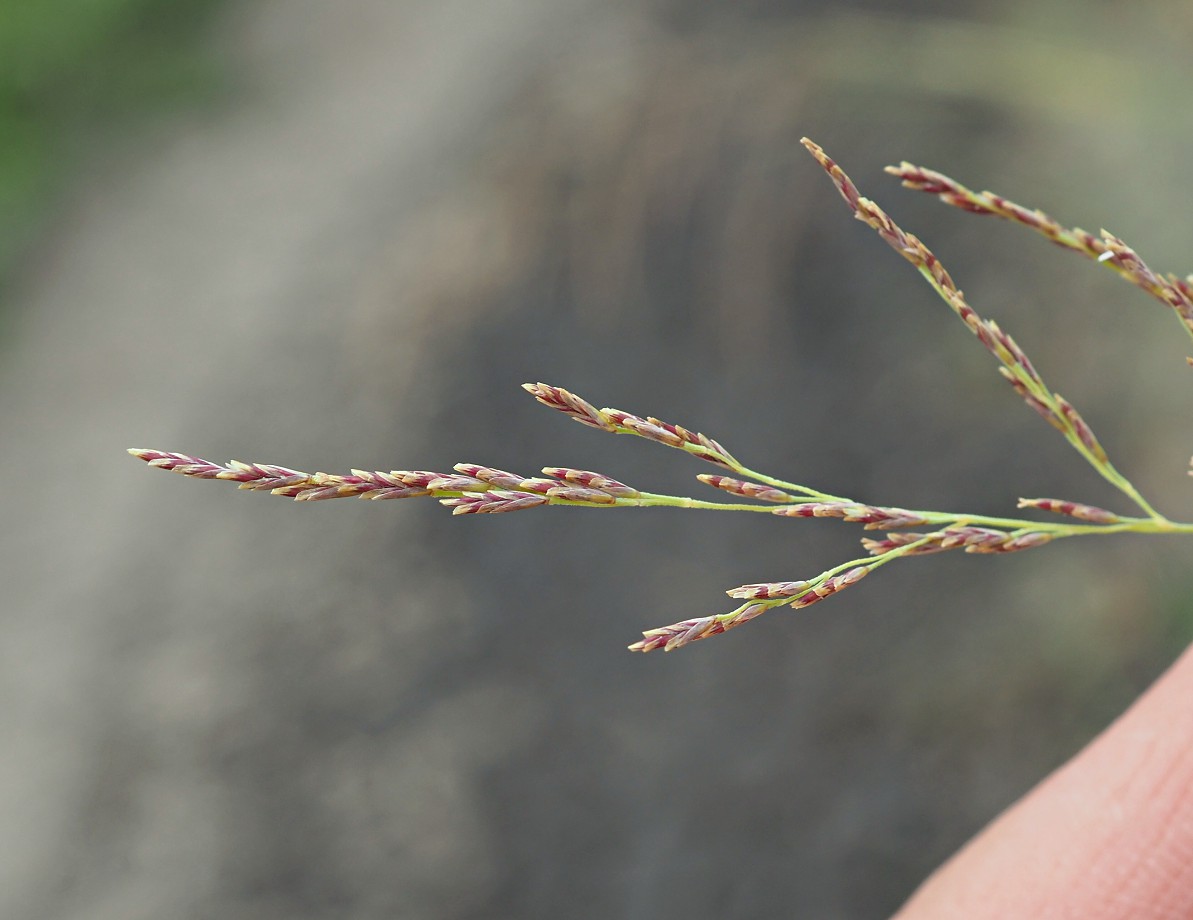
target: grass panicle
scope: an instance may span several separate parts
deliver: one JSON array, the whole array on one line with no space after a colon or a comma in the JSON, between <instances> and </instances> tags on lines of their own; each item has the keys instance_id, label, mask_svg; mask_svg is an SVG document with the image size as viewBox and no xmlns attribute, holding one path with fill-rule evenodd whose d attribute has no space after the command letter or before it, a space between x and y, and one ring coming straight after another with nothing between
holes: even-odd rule
<instances>
[{"instance_id":1,"label":"grass panicle","mask_svg":"<svg viewBox=\"0 0 1193 920\"><path fill-rule=\"evenodd\" d=\"M793 518L832 518L886 535L861 539L866 556L841 563L810 579L744 584L726 593L743 604L731 610L648 630L628 648L635 651L672 650L735 628L778 606L801 609L833 596L894 560L954 550L995 556L1032 549L1068 537L1128 533L1193 534L1193 524L1174 522L1158 512L1118 470L1084 418L1065 398L1049 387L1023 350L998 324L979 315L932 251L916 236L905 231L876 204L862 195L848 175L814 142L802 142L830 178L854 215L914 266L998 363L998 370L1027 405L1052 425L1104 479L1113 485L1144 513L1130 517L1090 504L1051 498L1019 499L1018 507L1061 517L1041 521L932 510L913 510L861 501L749 469L715 439L682 426L612 408L600 408L566 389L539 382L523 385L536 400L586 426L610 433L631 435L681 451L718 466L733 475L702 473L696 478L733 501L644 492L602 473L566 467L545 467L532 478L474 463L457 463L449 473L419 470L353 471L346 475L304 472L287 467L234 461L218 464L185 454L139 449L128 451L149 465L196 479L227 480L246 490L266 492L304 502L350 497L374 500L433 498L457 515L508 512L551 505L596 508L657 507L760 513ZM1043 212L1030 210L989 192L975 192L941 174L906 163L886 168L910 188L938 195L944 202L972 213L994 215L1027 226L1058 245L1094 259L1172 308L1193 336L1193 280L1155 274L1124 242L1103 230L1101 236L1063 227Z\"/></svg>"}]
</instances>

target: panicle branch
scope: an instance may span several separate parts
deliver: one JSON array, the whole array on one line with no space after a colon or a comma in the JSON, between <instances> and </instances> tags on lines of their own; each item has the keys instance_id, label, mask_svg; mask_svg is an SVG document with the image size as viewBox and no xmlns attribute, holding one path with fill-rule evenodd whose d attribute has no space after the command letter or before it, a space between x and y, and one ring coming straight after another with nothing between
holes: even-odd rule
<instances>
[{"instance_id":1,"label":"panicle branch","mask_svg":"<svg viewBox=\"0 0 1193 920\"><path fill-rule=\"evenodd\" d=\"M979 340L1003 365L1000 372L1030 407L1061 432L1066 438L1106 480L1124 492L1153 519L1163 519L1111 463L1090 427L1073 406L1048 387L1018 344L994 322L982 318L966 301L961 291L933 253L915 236L902 230L878 205L859 194L854 184L835 162L815 143L804 137L802 143L826 171L857 218L871 227L904 258L914 265ZM934 176L932 188L938 188L938 177Z\"/></svg>"},{"instance_id":2,"label":"panicle branch","mask_svg":"<svg viewBox=\"0 0 1193 920\"><path fill-rule=\"evenodd\" d=\"M897 528L918 526L929 523L928 519L918 513L896 508L886 508L855 503L837 502L818 503L810 502L774 509L771 513L779 516L800 517L827 517L838 518L851 523L862 523L868 530L888 527Z\"/></svg>"},{"instance_id":3,"label":"panicle branch","mask_svg":"<svg viewBox=\"0 0 1193 920\"><path fill-rule=\"evenodd\" d=\"M795 492L807 497L828 501L849 501L843 497L831 495L820 490L774 478L745 467L717 441L701 433L651 417L642 417L614 408L595 409L590 403L562 388L540 383L527 383L522 386L541 403L562 412L583 424L620 434L631 434L678 449L770 487L769 489L756 488L753 484L726 477L700 478L708 484L734 494L770 501L784 501L780 496L786 492ZM744 490L757 489L752 495Z\"/></svg>"},{"instance_id":4,"label":"panicle branch","mask_svg":"<svg viewBox=\"0 0 1193 920\"><path fill-rule=\"evenodd\" d=\"M644 418L621 410L609 408L595 409L590 403L562 388L540 383L527 383L522 386L541 403L563 412L581 423L615 433L631 434L675 448L681 449L699 458L730 469L739 469L739 464L721 444L703 434L650 417Z\"/></svg>"},{"instance_id":5,"label":"panicle branch","mask_svg":"<svg viewBox=\"0 0 1193 920\"><path fill-rule=\"evenodd\" d=\"M1018 382L1021 394L1034 396L1042 407L1055 415L1052 398L1035 368L1017 343L994 322L983 319L967 302L951 276L931 251L918 237L903 230L877 204L859 194L856 187L840 168L817 144L804 137L802 143L826 171L857 218L874 229L885 242L920 271L981 343L1002 363L1008 379Z\"/></svg>"},{"instance_id":6,"label":"panicle branch","mask_svg":"<svg viewBox=\"0 0 1193 920\"><path fill-rule=\"evenodd\" d=\"M374 471L354 470L347 476L319 472L312 474L272 465L234 462L222 465L184 454L132 448L129 453L155 467L201 479L220 479L238 482L241 489L264 491L306 502L346 497L376 500L431 496L452 509L454 514L501 513L549 504L615 505L620 501L631 505L642 493L614 479L589 471L552 467L543 470L550 478L523 477L506 471L469 463L455 464L453 474L424 471Z\"/></svg>"},{"instance_id":7,"label":"panicle branch","mask_svg":"<svg viewBox=\"0 0 1193 920\"><path fill-rule=\"evenodd\" d=\"M1027 530L1010 532L993 528L963 525L943 529L932 533L891 532L882 540L863 538L862 544L872 555L881 556L897 549L904 555L924 555L961 548L968 553L989 554L1000 554L1020 551L1043 545L1055 538L1058 534Z\"/></svg>"},{"instance_id":8,"label":"panicle branch","mask_svg":"<svg viewBox=\"0 0 1193 920\"><path fill-rule=\"evenodd\" d=\"M888 166L885 171L899 178L905 187L935 195L945 203L972 213L996 216L1028 227L1060 247L1079 253L1111 268L1122 278L1135 285L1165 305L1173 309L1189 334L1193 337L1193 285L1171 274L1162 276L1155 272L1120 238L1102 229L1100 237L1079 228L1067 229L1043 211L1029 209L988 191L976 192L945 175L904 161L897 166Z\"/></svg>"},{"instance_id":9,"label":"panicle branch","mask_svg":"<svg viewBox=\"0 0 1193 920\"><path fill-rule=\"evenodd\" d=\"M745 623L777 604L751 603L744 604L729 613L685 620L668 626L644 631L642 639L628 646L630 651L648 652L660 649L671 651L697 640L720 634Z\"/></svg>"},{"instance_id":10,"label":"panicle branch","mask_svg":"<svg viewBox=\"0 0 1193 920\"><path fill-rule=\"evenodd\" d=\"M807 582L786 582L745 585L727 592L732 598L746 598L748 602L728 613L687 620L667 626L644 631L643 638L627 647L632 651L649 652L659 649L670 651L701 639L727 631L775 607L786 606L801 609L827 598L862 579L879 563L869 561L859 565L848 563L826 572Z\"/></svg>"}]
</instances>

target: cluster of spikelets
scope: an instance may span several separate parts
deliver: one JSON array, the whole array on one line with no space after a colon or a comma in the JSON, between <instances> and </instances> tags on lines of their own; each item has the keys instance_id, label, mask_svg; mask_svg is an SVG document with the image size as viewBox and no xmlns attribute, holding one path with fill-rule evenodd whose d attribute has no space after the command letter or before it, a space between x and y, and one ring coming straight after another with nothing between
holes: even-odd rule
<instances>
[{"instance_id":1,"label":"cluster of spikelets","mask_svg":"<svg viewBox=\"0 0 1193 920\"><path fill-rule=\"evenodd\" d=\"M1171 521L1155 510L1111 463L1095 434L1074 407L1047 384L1016 342L994 322L983 318L969 304L944 267L918 238L900 228L879 206L861 195L849 177L815 144L805 139L804 145L827 172L852 212L917 269L999 363L999 372L1031 408L1058 430L1095 470L1130 499L1143 515L1129 518L1088 504L1050 498L1020 499L1018 507L1057 513L1064 521L1040 521L877 506L772 477L747 468L714 439L680 426L611 408L599 409L568 390L540 383L523 385L539 402L587 426L611 433L633 435L685 452L734 474L701 474L699 481L741 501L716 501L645 492L597 472L559 467L544 467L542 477L528 477L476 464L458 463L451 472L354 470L348 475L303 472L275 465L232 462L223 466L183 454L136 449L129 452L156 467L193 477L238 482L240 487L311 502L348 496L378 500L433 497L457 514L501 513L548 505L592 507L663 507L756 512L788 517L828 517L886 532L882 537L861 540L869 555L843 563L810 579L744 585L726 592L743 603L735 609L646 631L631 651L670 650L734 628L775 607L803 608L835 594L895 559L959 549L970 553L999 554L1033 548L1063 537L1128 532L1193 534L1193 525ZM886 169L910 188L928 192L965 211L1002 217L1033 229L1056 244L1095 259L1171 308L1193 338L1193 280L1155 274L1123 241L1104 231L1098 237L1079 229L1066 229L1042 212L1029 210L988 192L974 192L944 175L906 163Z\"/></svg>"}]
</instances>

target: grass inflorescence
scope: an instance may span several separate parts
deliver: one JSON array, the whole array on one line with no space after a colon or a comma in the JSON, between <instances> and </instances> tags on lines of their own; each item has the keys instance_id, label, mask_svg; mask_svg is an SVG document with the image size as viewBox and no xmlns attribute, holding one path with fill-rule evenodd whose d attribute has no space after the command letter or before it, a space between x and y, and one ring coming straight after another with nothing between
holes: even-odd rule
<instances>
[{"instance_id":1,"label":"grass inflorescence","mask_svg":"<svg viewBox=\"0 0 1193 920\"><path fill-rule=\"evenodd\" d=\"M449 473L419 470L353 471L347 474L309 473L275 465L238 462L216 464L190 455L142 449L128 451L153 466L195 478L234 481L242 488L311 502L345 497L378 500L430 497L451 508L453 514L502 513L553 505L599 508L660 507L764 513L785 517L827 517L885 532L881 538L862 537L865 554L807 579L742 585L726 593L743 604L728 612L689 619L648 631L628 648L636 651L671 650L734 628L776 607L803 608L828 598L896 559L956 550L979 554L1000 554L1032 549L1061 538L1134 532L1193 534L1193 524L1176 522L1159 513L1112 463L1100 441L1073 405L1050 387L1009 333L976 312L932 251L860 192L845 172L814 143L804 138L803 144L828 174L853 214L913 265L998 362L998 370L1029 407L1052 425L1103 478L1118 489L1140 512L1128 517L1090 504L1055 498L1020 499L1017 507L1058 515L1048 521L891 507L855 500L749 469L715 439L682 426L612 408L599 408L564 388L541 383L523 385L537 401L586 426L610 433L631 435L680 450L734 475L700 473L698 481L742 502L645 492L598 472L550 466L530 477L471 463L457 463ZM1124 242L1103 230L1100 236L1064 227L1043 212L1028 209L988 192L974 192L942 174L906 163L886 169L909 187L938 195L945 202L969 212L999 216L1031 228L1058 245L1083 254L1109 268L1171 308L1193 337L1193 278L1157 274Z\"/></svg>"}]
</instances>

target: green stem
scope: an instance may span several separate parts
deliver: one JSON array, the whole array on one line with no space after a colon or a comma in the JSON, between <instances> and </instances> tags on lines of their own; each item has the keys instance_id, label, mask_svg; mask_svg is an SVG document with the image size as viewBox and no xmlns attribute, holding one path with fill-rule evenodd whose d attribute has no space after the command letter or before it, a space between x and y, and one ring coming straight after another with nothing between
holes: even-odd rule
<instances>
[{"instance_id":1,"label":"green stem","mask_svg":"<svg viewBox=\"0 0 1193 920\"><path fill-rule=\"evenodd\" d=\"M1152 519L1158 523L1166 522L1167 518L1156 510L1138 491L1130 481L1125 477L1108 461L1101 463L1088 450L1079 438L1074 437L1069 439L1101 476L1126 495Z\"/></svg>"},{"instance_id":2,"label":"green stem","mask_svg":"<svg viewBox=\"0 0 1193 920\"><path fill-rule=\"evenodd\" d=\"M1049 533L1060 536L1122 533L1126 532L1160 534L1193 534L1193 523L1174 522L1166 518L1123 518L1112 524L1084 524L1042 521L961 513L924 511L906 509L912 514L923 518L928 525L984 526L1007 530L1018 530ZM777 505L720 502L654 493L643 493L633 498L618 498L613 504L594 504L555 498L550 504L598 508L635 507L670 507L702 510L739 511L771 514L785 506ZM858 503L825 495L826 500L839 501L849 504ZM900 548L900 555L906 552L906 548Z\"/></svg>"},{"instance_id":3,"label":"green stem","mask_svg":"<svg viewBox=\"0 0 1193 920\"><path fill-rule=\"evenodd\" d=\"M1055 417L1065 426L1062 433L1066 439L1101 476L1125 494L1152 519L1158 522L1166 521L1165 517L1153 508L1130 482L1113 465L1109 460L1097 457L1088 448L1058 407L1056 394L1042 385L1042 381L1033 380L1018 363L995 355L1028 390L1032 395L1053 410ZM937 280L926 266L916 265L917 270L933 289L955 312L956 310L949 293Z\"/></svg>"},{"instance_id":4,"label":"green stem","mask_svg":"<svg viewBox=\"0 0 1193 920\"><path fill-rule=\"evenodd\" d=\"M737 608L720 616L724 620L733 620L745 609L759 603L770 609L790 605L813 590L827 579L845 571L861 566L870 569L878 568L930 542L932 535L926 535L923 539L891 550L879 556L869 556L844 562L821 573L810 582L806 590L795 596L763 600L754 599L748 600Z\"/></svg>"}]
</instances>

